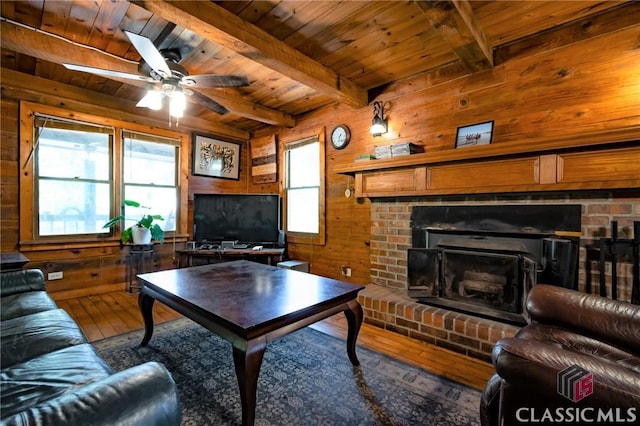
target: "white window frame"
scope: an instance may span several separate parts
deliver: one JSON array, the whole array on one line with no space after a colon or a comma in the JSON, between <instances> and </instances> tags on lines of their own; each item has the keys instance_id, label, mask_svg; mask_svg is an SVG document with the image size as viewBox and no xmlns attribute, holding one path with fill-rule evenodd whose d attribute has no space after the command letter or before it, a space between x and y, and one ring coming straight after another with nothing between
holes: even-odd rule
<instances>
[{"instance_id":1,"label":"white window frame","mask_svg":"<svg viewBox=\"0 0 640 426\"><path fill-rule=\"evenodd\" d=\"M283 225L288 242L301 244L324 245L326 240L326 219L325 208L326 204L325 195L325 133L323 129L314 134L296 138L282 144L281 178L281 195L283 202ZM318 191L318 201L319 229L317 233L290 232L288 229L288 203L287 196L289 185L289 178L288 151L302 144L315 142L316 140L319 145L319 159L320 163L319 168L320 175Z\"/></svg>"}]
</instances>

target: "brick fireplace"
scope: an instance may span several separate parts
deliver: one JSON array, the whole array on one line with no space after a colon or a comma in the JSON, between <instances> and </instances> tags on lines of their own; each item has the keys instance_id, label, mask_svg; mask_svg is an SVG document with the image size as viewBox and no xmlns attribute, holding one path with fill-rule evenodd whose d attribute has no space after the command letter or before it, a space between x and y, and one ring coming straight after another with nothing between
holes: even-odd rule
<instances>
[{"instance_id":1,"label":"brick fireplace","mask_svg":"<svg viewBox=\"0 0 640 426\"><path fill-rule=\"evenodd\" d=\"M564 194L538 194L409 198L383 199L373 199L371 207L371 284L360 294L365 314L365 321L374 325L489 362L492 348L498 339L516 334L519 326L494 319L421 303L407 294L408 284L408 253L412 246L411 216L415 206L497 206L504 205L521 206L561 204L579 205L581 210L577 286L579 290L597 294L599 290L597 274L598 264L589 253L600 238L609 237L609 225L612 220L618 221L621 238L631 238L633 221L640 219L640 192L636 190L625 191L579 192ZM632 261L618 268L618 299L628 301L631 296ZM610 272L610 264L605 269ZM607 286L611 280L607 276Z\"/></svg>"}]
</instances>

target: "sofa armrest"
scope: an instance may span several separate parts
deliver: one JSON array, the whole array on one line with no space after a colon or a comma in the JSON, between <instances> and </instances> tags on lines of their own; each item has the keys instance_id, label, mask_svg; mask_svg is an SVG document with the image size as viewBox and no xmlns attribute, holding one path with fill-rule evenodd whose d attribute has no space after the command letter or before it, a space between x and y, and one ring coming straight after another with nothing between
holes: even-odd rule
<instances>
[{"instance_id":1,"label":"sofa armrest","mask_svg":"<svg viewBox=\"0 0 640 426\"><path fill-rule=\"evenodd\" d=\"M38 269L29 269L27 270L5 272L0 275L0 296L8 296L14 294L32 291L46 291L44 275L42 271Z\"/></svg>"},{"instance_id":2,"label":"sofa armrest","mask_svg":"<svg viewBox=\"0 0 640 426\"><path fill-rule=\"evenodd\" d=\"M500 426L499 407L500 409L500 399L502 383L502 379L498 374L494 374L487 382L481 396L479 411L480 411L480 422L482 426Z\"/></svg>"},{"instance_id":3,"label":"sofa armrest","mask_svg":"<svg viewBox=\"0 0 640 426\"><path fill-rule=\"evenodd\" d=\"M630 350L635 353L640 353L640 306L563 288L544 284L540 284L533 287L527 296L526 309L532 321L547 324L563 327L573 331L593 337Z\"/></svg>"},{"instance_id":4,"label":"sofa armrest","mask_svg":"<svg viewBox=\"0 0 640 426\"><path fill-rule=\"evenodd\" d=\"M640 407L640 373L620 364L588 354L566 350L560 346L535 340L529 340L518 338L507 338L499 340L493 350L493 361L497 374L510 386L517 390L509 393L522 398L522 404L536 405L536 401L541 402L548 407L559 401L570 402L557 393L558 373L570 367L577 366L592 374L593 393L583 400L594 407Z\"/></svg>"},{"instance_id":5,"label":"sofa armrest","mask_svg":"<svg viewBox=\"0 0 640 426\"><path fill-rule=\"evenodd\" d=\"M2 425L32 425L37 424L110 426L115 425L180 425L181 415L175 383L170 374L162 364L155 362L148 362L114 374L102 380L70 389L67 393L36 407L31 408L3 420Z\"/></svg>"}]
</instances>

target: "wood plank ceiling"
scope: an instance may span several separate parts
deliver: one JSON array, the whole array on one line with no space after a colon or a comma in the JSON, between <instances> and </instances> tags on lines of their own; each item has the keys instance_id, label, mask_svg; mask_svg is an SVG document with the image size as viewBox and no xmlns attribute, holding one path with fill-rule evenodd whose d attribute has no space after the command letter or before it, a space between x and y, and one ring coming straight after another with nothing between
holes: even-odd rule
<instances>
[{"instance_id":1,"label":"wood plank ceiling","mask_svg":"<svg viewBox=\"0 0 640 426\"><path fill-rule=\"evenodd\" d=\"M358 108L367 105L382 86L413 76L463 64L468 73L481 72L509 58L497 51L508 52L508 46L517 41L533 38L549 29L577 20L584 20L626 2L608 1L355 1L196 1L192 2L85 0L63 1L50 0L1 1L2 68L110 95L133 105L144 95L148 83L125 79L110 79L87 73L67 70L61 63L70 63L137 74L140 55L125 36L124 30L147 37L160 49L178 49L182 57L180 64L191 74L239 74L248 76L250 87L199 89L201 93L225 106L231 112L221 115L190 101L186 114L249 132L267 125L293 127L297 116L336 102Z\"/></svg>"}]
</instances>

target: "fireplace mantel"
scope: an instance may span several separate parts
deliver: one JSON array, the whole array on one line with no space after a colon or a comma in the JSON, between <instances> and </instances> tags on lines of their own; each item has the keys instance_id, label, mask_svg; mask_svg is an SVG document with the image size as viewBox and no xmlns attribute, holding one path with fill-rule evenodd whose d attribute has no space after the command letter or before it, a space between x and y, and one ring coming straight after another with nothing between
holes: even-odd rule
<instances>
[{"instance_id":1,"label":"fireplace mantel","mask_svg":"<svg viewBox=\"0 0 640 426\"><path fill-rule=\"evenodd\" d=\"M567 138L498 143L490 145L410 155L402 157L336 166L337 173L355 175L355 193L357 197L383 197L528 192L600 189L640 188L640 170L637 166L640 162L640 127L636 126L615 131L599 132L582 136L579 140Z\"/></svg>"}]
</instances>

